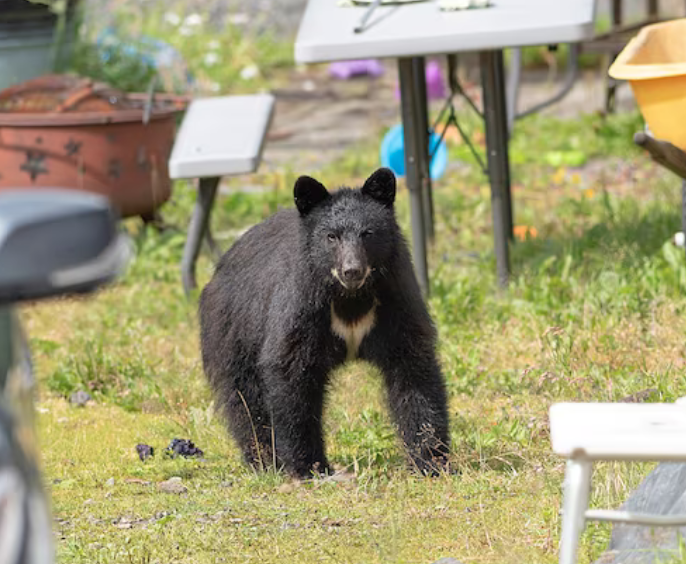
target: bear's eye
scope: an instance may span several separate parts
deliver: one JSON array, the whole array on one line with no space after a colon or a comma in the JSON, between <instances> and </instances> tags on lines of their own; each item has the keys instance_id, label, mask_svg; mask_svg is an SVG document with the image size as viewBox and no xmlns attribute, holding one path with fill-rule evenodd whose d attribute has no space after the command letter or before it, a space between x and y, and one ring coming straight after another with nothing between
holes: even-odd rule
<instances>
[{"instance_id":1,"label":"bear's eye","mask_svg":"<svg viewBox=\"0 0 686 564\"><path fill-rule=\"evenodd\" d=\"M337 240L337 236L333 233L328 233L327 236L328 240L332 242Z\"/></svg>"},{"instance_id":2,"label":"bear's eye","mask_svg":"<svg viewBox=\"0 0 686 564\"><path fill-rule=\"evenodd\" d=\"M361 237L364 238L371 236L373 233L373 231L369 229L366 229L361 233Z\"/></svg>"}]
</instances>

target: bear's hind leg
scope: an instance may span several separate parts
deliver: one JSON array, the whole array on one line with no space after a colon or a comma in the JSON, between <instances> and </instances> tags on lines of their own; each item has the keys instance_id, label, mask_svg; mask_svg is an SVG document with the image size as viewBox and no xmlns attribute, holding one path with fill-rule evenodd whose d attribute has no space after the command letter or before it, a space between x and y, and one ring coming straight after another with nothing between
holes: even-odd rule
<instances>
[{"instance_id":1,"label":"bear's hind leg","mask_svg":"<svg viewBox=\"0 0 686 564\"><path fill-rule=\"evenodd\" d=\"M270 468L274 469L278 468L278 462L274 457L272 428L269 416L263 405L247 401L244 394L236 390L233 398L229 420L232 433L242 452L245 462L257 470L263 471Z\"/></svg>"},{"instance_id":2,"label":"bear's hind leg","mask_svg":"<svg viewBox=\"0 0 686 564\"><path fill-rule=\"evenodd\" d=\"M234 380L226 379L217 391L222 403L222 410L228 422L230 430L242 453L245 462L257 470L262 471L271 468L278 468L279 462L274 458L273 437L271 418L266 406L263 388L261 384L254 373L248 374L243 370L243 377Z\"/></svg>"}]
</instances>

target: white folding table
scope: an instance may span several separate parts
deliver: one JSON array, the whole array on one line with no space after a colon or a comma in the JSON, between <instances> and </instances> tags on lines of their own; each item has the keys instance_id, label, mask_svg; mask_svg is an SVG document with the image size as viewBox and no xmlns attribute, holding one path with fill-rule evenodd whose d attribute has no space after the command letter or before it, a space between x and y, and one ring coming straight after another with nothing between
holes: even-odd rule
<instances>
[{"instance_id":1,"label":"white folding table","mask_svg":"<svg viewBox=\"0 0 686 564\"><path fill-rule=\"evenodd\" d=\"M501 285L506 285L510 274L508 244L513 238L503 48L580 42L593 37L596 0L495 0L492 7L451 12L440 11L436 0L378 6L361 32L354 32L368 5L340 6L337 0L309 0L299 30L295 45L295 58L298 63L316 63L365 58L398 58L407 183L411 199L412 246L415 269L422 291L428 292L426 242L432 235L432 210L428 147L428 123L424 60L425 56L475 51L480 53L488 170L490 181L498 279Z\"/></svg>"}]
</instances>

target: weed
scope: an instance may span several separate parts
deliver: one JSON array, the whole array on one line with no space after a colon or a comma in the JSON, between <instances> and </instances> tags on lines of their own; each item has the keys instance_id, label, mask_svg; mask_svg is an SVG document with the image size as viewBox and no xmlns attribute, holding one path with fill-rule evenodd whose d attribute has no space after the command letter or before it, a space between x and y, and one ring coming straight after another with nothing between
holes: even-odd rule
<instances>
[{"instance_id":1,"label":"weed","mask_svg":"<svg viewBox=\"0 0 686 564\"><path fill-rule=\"evenodd\" d=\"M98 399L110 399L116 404L128 410L140 409L143 403L161 399L159 384L156 383L154 370L140 352L137 357L124 359L116 358L103 342L86 340L76 347L79 352L68 356L64 360L47 380L47 385L50 390L66 397L77 390L86 390Z\"/></svg>"}]
</instances>

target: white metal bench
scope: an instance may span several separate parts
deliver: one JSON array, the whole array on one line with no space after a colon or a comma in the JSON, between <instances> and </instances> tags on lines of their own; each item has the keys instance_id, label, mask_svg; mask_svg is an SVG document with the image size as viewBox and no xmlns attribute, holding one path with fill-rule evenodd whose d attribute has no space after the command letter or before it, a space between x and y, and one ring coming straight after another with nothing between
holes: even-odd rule
<instances>
[{"instance_id":1,"label":"white metal bench","mask_svg":"<svg viewBox=\"0 0 686 564\"><path fill-rule=\"evenodd\" d=\"M653 403L643 404L585 403L555 403L550 410L550 423L552 447L554 452L568 459L565 478L560 555L560 564L573 564L576 560L578 541L587 520L594 520L655 526L669 526L686 525L686 515L654 515L622 511L588 509L593 462L599 460L638 461L643 460L670 461L686 461L686 407L682 402L674 404Z\"/></svg>"},{"instance_id":2,"label":"white metal bench","mask_svg":"<svg viewBox=\"0 0 686 564\"><path fill-rule=\"evenodd\" d=\"M203 239L216 251L209 227L209 220L221 177L254 172L259 167L264 141L273 116L274 98L267 94L220 97L197 99L190 104L175 140L169 163L170 177L174 179L198 179L198 195L190 222L181 266L183 286L187 294L196 287L195 267Z\"/></svg>"}]
</instances>

